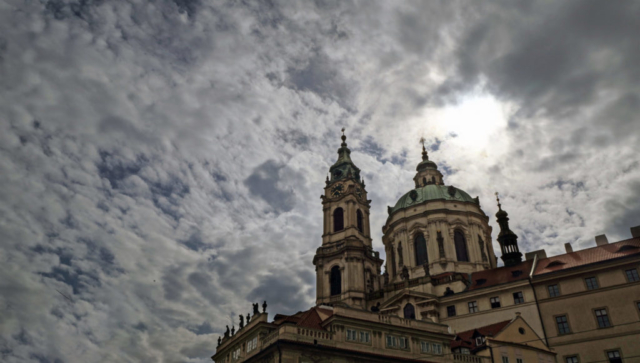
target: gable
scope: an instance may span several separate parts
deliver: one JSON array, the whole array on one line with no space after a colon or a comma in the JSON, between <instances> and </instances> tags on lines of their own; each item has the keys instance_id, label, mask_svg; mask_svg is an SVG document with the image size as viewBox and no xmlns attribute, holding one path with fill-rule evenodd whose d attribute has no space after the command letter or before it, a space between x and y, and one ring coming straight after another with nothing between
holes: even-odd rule
<instances>
[{"instance_id":1,"label":"gable","mask_svg":"<svg viewBox=\"0 0 640 363\"><path fill-rule=\"evenodd\" d=\"M543 341L527 323L522 317L519 316L495 335L494 339L507 342L521 343L544 350L549 350L545 345Z\"/></svg>"}]
</instances>

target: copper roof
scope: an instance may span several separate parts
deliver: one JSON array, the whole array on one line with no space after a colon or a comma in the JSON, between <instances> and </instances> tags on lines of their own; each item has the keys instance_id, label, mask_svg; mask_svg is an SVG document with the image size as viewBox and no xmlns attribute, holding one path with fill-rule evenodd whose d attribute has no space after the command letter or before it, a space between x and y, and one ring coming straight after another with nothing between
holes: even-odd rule
<instances>
[{"instance_id":1,"label":"copper roof","mask_svg":"<svg viewBox=\"0 0 640 363\"><path fill-rule=\"evenodd\" d=\"M527 279L531 270L533 261L531 260L521 262L517 265L508 267L503 267L479 271L475 272L471 274L472 283L467 290L474 290L511 282Z\"/></svg>"},{"instance_id":2,"label":"copper roof","mask_svg":"<svg viewBox=\"0 0 640 363\"><path fill-rule=\"evenodd\" d=\"M618 258L640 254L640 237L638 237L614 243L598 246L573 252L538 260L534 275L539 275L568 269Z\"/></svg>"}]
</instances>

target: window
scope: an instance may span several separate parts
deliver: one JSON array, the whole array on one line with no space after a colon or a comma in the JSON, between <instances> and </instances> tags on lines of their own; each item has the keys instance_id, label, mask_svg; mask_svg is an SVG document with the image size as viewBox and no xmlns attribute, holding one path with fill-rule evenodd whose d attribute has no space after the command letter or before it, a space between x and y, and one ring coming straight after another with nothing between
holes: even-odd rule
<instances>
[{"instance_id":1,"label":"window","mask_svg":"<svg viewBox=\"0 0 640 363\"><path fill-rule=\"evenodd\" d=\"M428 263L428 259L426 241L423 234L419 233L415 238L414 243L414 248L415 252L416 264L418 266Z\"/></svg>"},{"instance_id":2,"label":"window","mask_svg":"<svg viewBox=\"0 0 640 363\"><path fill-rule=\"evenodd\" d=\"M451 305L453 306L447 306L447 313L448 317L451 317L456 316L456 310L455 305Z\"/></svg>"},{"instance_id":3,"label":"window","mask_svg":"<svg viewBox=\"0 0 640 363\"><path fill-rule=\"evenodd\" d=\"M357 224L357 228L360 232L364 233L363 222L363 216L362 212L358 209L356 215Z\"/></svg>"},{"instance_id":4,"label":"window","mask_svg":"<svg viewBox=\"0 0 640 363\"><path fill-rule=\"evenodd\" d=\"M521 292L515 292L517 293L513 293L514 303L515 304L520 304L524 302L523 293Z\"/></svg>"},{"instance_id":5,"label":"window","mask_svg":"<svg viewBox=\"0 0 640 363\"><path fill-rule=\"evenodd\" d=\"M635 282L640 281L640 277L638 273L637 269L633 268L633 269L626 270L626 272L627 278L629 282Z\"/></svg>"},{"instance_id":6,"label":"window","mask_svg":"<svg viewBox=\"0 0 640 363\"><path fill-rule=\"evenodd\" d=\"M577 356L569 356L565 358L565 363L578 363L579 361Z\"/></svg>"},{"instance_id":7,"label":"window","mask_svg":"<svg viewBox=\"0 0 640 363\"><path fill-rule=\"evenodd\" d=\"M335 266L331 268L330 277L330 290L331 296L338 295L342 294L341 293L341 273L340 268L339 266Z\"/></svg>"},{"instance_id":8,"label":"window","mask_svg":"<svg viewBox=\"0 0 640 363\"><path fill-rule=\"evenodd\" d=\"M502 363L509 363L509 358L506 356L502 356Z\"/></svg>"},{"instance_id":9,"label":"window","mask_svg":"<svg viewBox=\"0 0 640 363\"><path fill-rule=\"evenodd\" d=\"M554 285L549 285L548 288L549 293L549 297L556 297L560 295L558 285L556 284Z\"/></svg>"},{"instance_id":10,"label":"window","mask_svg":"<svg viewBox=\"0 0 640 363\"><path fill-rule=\"evenodd\" d=\"M355 330L347 329L347 340L352 341L357 341L358 336L356 331Z\"/></svg>"},{"instance_id":11,"label":"window","mask_svg":"<svg viewBox=\"0 0 640 363\"><path fill-rule=\"evenodd\" d=\"M232 352L232 359L234 360L238 360L240 358L241 352L241 348L238 348Z\"/></svg>"},{"instance_id":12,"label":"window","mask_svg":"<svg viewBox=\"0 0 640 363\"><path fill-rule=\"evenodd\" d=\"M246 351L249 352L257 347L257 337L255 337L251 340L248 340L246 343Z\"/></svg>"},{"instance_id":13,"label":"window","mask_svg":"<svg viewBox=\"0 0 640 363\"><path fill-rule=\"evenodd\" d=\"M485 342L485 338L481 336L480 337L476 337L476 346L480 346Z\"/></svg>"},{"instance_id":14,"label":"window","mask_svg":"<svg viewBox=\"0 0 640 363\"><path fill-rule=\"evenodd\" d=\"M407 343L406 338L389 335L387 335L387 347L404 349L407 347Z\"/></svg>"},{"instance_id":15,"label":"window","mask_svg":"<svg viewBox=\"0 0 640 363\"><path fill-rule=\"evenodd\" d=\"M491 308L493 309L502 307L501 306L499 297L494 297L490 298Z\"/></svg>"},{"instance_id":16,"label":"window","mask_svg":"<svg viewBox=\"0 0 640 363\"><path fill-rule=\"evenodd\" d=\"M405 305L404 310L404 318L407 319L416 319L415 310L414 306L411 304L409 303Z\"/></svg>"},{"instance_id":17,"label":"window","mask_svg":"<svg viewBox=\"0 0 640 363\"><path fill-rule=\"evenodd\" d=\"M478 306L476 301L473 301L468 303L469 311L469 313L474 313L478 312Z\"/></svg>"},{"instance_id":18,"label":"window","mask_svg":"<svg viewBox=\"0 0 640 363\"><path fill-rule=\"evenodd\" d=\"M597 309L596 308L595 313L597 320L599 329L600 328L610 327L611 326L607 313L606 309Z\"/></svg>"},{"instance_id":19,"label":"window","mask_svg":"<svg viewBox=\"0 0 640 363\"><path fill-rule=\"evenodd\" d=\"M566 315L562 315L564 316L560 316L556 317L556 321L558 329L558 333L561 335L570 333L570 329L568 323L568 321Z\"/></svg>"},{"instance_id":20,"label":"window","mask_svg":"<svg viewBox=\"0 0 640 363\"><path fill-rule=\"evenodd\" d=\"M340 231L344 229L344 222L343 209L341 208L337 208L334 212L333 216L334 226L334 232L336 232Z\"/></svg>"},{"instance_id":21,"label":"window","mask_svg":"<svg viewBox=\"0 0 640 363\"><path fill-rule=\"evenodd\" d=\"M457 260L459 261L468 262L469 260L466 243L466 240L463 233L459 230L456 230L454 234L454 241L456 252Z\"/></svg>"},{"instance_id":22,"label":"window","mask_svg":"<svg viewBox=\"0 0 640 363\"><path fill-rule=\"evenodd\" d=\"M462 347L464 348L459 348L458 351L459 353L468 355L470 354L470 350L467 348Z\"/></svg>"},{"instance_id":23,"label":"window","mask_svg":"<svg viewBox=\"0 0 640 363\"><path fill-rule=\"evenodd\" d=\"M424 353L429 353L430 351L430 344L431 343L422 341L420 342L421 346L421 352Z\"/></svg>"},{"instance_id":24,"label":"window","mask_svg":"<svg viewBox=\"0 0 640 363\"><path fill-rule=\"evenodd\" d=\"M590 278L585 278L586 286L587 284L587 289L590 290L596 289L599 287L597 281L595 277L588 277Z\"/></svg>"},{"instance_id":25,"label":"window","mask_svg":"<svg viewBox=\"0 0 640 363\"><path fill-rule=\"evenodd\" d=\"M433 354L442 354L442 345L437 343L432 343L431 346Z\"/></svg>"},{"instance_id":26,"label":"window","mask_svg":"<svg viewBox=\"0 0 640 363\"><path fill-rule=\"evenodd\" d=\"M607 356L609 360L609 363L622 363L622 358L621 360L620 352L617 350L613 350L615 351L611 351L607 352Z\"/></svg>"},{"instance_id":27,"label":"window","mask_svg":"<svg viewBox=\"0 0 640 363\"><path fill-rule=\"evenodd\" d=\"M369 343L370 341L370 334L369 332L365 332L361 331L360 334L360 342L363 343Z\"/></svg>"},{"instance_id":28,"label":"window","mask_svg":"<svg viewBox=\"0 0 640 363\"><path fill-rule=\"evenodd\" d=\"M523 363L523 359L521 358L516 358L516 363Z\"/></svg>"}]
</instances>

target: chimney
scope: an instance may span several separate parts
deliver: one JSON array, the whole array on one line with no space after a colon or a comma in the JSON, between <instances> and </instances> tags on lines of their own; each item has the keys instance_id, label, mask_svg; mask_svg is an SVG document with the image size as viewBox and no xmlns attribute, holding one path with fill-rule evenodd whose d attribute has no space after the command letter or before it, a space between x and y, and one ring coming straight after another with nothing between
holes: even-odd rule
<instances>
[{"instance_id":1,"label":"chimney","mask_svg":"<svg viewBox=\"0 0 640 363\"><path fill-rule=\"evenodd\" d=\"M565 247L566 253L572 253L573 251L573 249L570 243L565 243ZM606 236L605 239L606 241Z\"/></svg>"},{"instance_id":2,"label":"chimney","mask_svg":"<svg viewBox=\"0 0 640 363\"><path fill-rule=\"evenodd\" d=\"M609 243L607 238L605 234L601 235L599 235L595 237L596 244L597 246L601 246L605 245Z\"/></svg>"},{"instance_id":3,"label":"chimney","mask_svg":"<svg viewBox=\"0 0 640 363\"><path fill-rule=\"evenodd\" d=\"M632 237L637 238L635 237L640 237L640 224L639 226L633 227L630 228L632 236Z\"/></svg>"},{"instance_id":4,"label":"chimney","mask_svg":"<svg viewBox=\"0 0 640 363\"><path fill-rule=\"evenodd\" d=\"M543 249L540 250L532 251L525 254L525 260L533 260L536 255L538 256L538 260L542 259L547 258L546 251Z\"/></svg>"}]
</instances>

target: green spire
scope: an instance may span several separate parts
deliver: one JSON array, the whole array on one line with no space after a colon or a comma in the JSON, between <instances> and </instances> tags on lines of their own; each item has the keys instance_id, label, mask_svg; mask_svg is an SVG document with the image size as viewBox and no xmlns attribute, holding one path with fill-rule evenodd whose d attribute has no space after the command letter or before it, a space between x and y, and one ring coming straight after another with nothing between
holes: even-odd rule
<instances>
[{"instance_id":1,"label":"green spire","mask_svg":"<svg viewBox=\"0 0 640 363\"><path fill-rule=\"evenodd\" d=\"M350 150L347 146L346 139L347 138L344 134L345 128L342 129L343 134L341 137L342 141L341 146L338 150L338 160L331 166L330 170L331 178L331 182L335 182L335 181L349 178L353 178L360 183L360 169L356 167L350 157Z\"/></svg>"}]
</instances>

